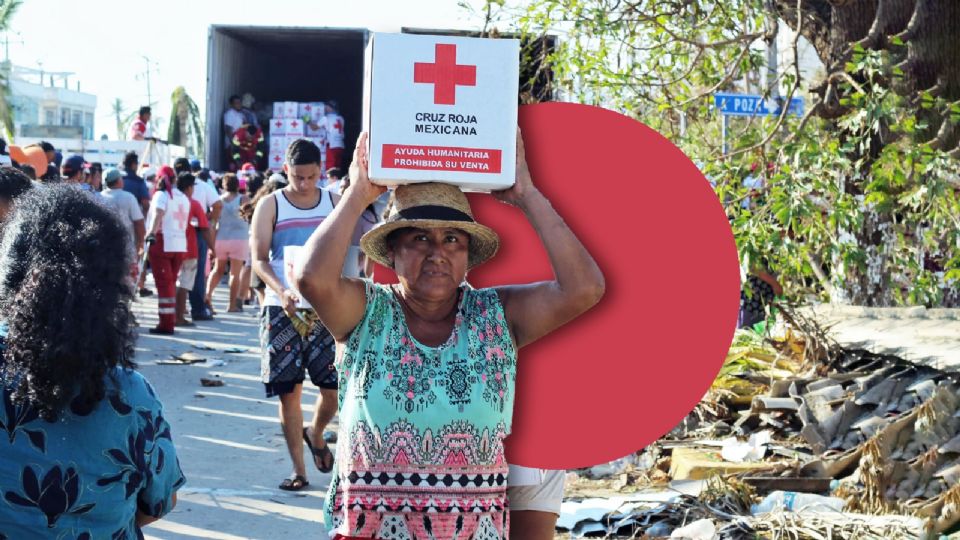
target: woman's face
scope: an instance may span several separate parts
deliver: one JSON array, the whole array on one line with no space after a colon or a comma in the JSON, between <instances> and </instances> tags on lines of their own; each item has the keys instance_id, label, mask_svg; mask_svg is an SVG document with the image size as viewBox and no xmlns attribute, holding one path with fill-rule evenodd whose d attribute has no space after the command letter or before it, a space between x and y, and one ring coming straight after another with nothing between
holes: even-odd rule
<instances>
[{"instance_id":1,"label":"woman's face","mask_svg":"<svg viewBox=\"0 0 960 540\"><path fill-rule=\"evenodd\" d=\"M411 228L398 233L392 244L389 254L393 257L395 271L404 290L425 298L441 300L451 296L463 281L467 272L468 260L469 235L460 230L451 228Z\"/></svg>"}]
</instances>

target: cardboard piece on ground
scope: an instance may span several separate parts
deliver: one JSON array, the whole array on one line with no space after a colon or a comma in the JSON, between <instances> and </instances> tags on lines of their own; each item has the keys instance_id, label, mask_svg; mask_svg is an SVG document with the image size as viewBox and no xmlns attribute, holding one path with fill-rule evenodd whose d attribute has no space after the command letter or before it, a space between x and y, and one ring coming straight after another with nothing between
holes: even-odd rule
<instances>
[{"instance_id":1,"label":"cardboard piece on ground","mask_svg":"<svg viewBox=\"0 0 960 540\"><path fill-rule=\"evenodd\" d=\"M719 452L689 448L676 448L672 451L670 470L670 477L676 480L691 480L706 479L714 475L734 474L744 472L774 469L778 465L767 462L749 462L737 463L725 461L721 458Z\"/></svg>"},{"instance_id":2,"label":"cardboard piece on ground","mask_svg":"<svg viewBox=\"0 0 960 540\"><path fill-rule=\"evenodd\" d=\"M202 357L191 352L187 352L179 355L171 355L172 360L159 360L155 363L159 365L188 365L198 363L206 362L206 358Z\"/></svg>"},{"instance_id":3,"label":"cardboard piece on ground","mask_svg":"<svg viewBox=\"0 0 960 540\"><path fill-rule=\"evenodd\" d=\"M370 179L379 184L390 186L411 183L436 181L454 184L466 190L488 191L510 187L515 181L519 40L467 38L442 36L377 33L370 40L367 50L364 97L364 130L370 133Z\"/></svg>"}]
</instances>

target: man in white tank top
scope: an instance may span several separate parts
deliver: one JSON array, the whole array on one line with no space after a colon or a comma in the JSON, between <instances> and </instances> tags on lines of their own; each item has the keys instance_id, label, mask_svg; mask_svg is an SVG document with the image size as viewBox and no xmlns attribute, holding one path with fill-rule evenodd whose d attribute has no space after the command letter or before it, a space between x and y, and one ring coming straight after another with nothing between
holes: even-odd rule
<instances>
[{"instance_id":1,"label":"man in white tank top","mask_svg":"<svg viewBox=\"0 0 960 540\"><path fill-rule=\"evenodd\" d=\"M297 253L314 231L334 208L330 194L317 188L321 167L321 151L313 142L298 138L287 148L285 168L290 184L260 201L252 217L250 242L253 269L266 285L265 301L261 315L260 337L262 346L261 373L267 397L278 395L280 399L280 418L293 466L293 474L280 485L281 490L300 490L308 485L303 448L304 441L312 451L314 463L321 472L329 473L333 467L333 456L323 440L323 430L337 411L337 375L333 365L334 356L333 339L317 319L312 309L295 290L291 276ZM301 403L302 383L307 373L320 392L310 427L304 429Z\"/></svg>"}]
</instances>

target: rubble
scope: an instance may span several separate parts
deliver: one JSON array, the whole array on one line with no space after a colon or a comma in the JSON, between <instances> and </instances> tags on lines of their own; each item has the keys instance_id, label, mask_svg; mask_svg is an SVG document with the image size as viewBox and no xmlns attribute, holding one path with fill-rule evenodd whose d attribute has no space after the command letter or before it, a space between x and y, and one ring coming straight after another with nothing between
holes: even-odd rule
<instances>
[{"instance_id":1,"label":"rubble","mask_svg":"<svg viewBox=\"0 0 960 540\"><path fill-rule=\"evenodd\" d=\"M624 493L632 487L634 501L663 490L670 480L710 480L710 487L697 496L678 494L664 501L608 509L606 514L566 526L571 538L590 536L613 538L668 538L678 530L719 538L935 538L960 528L960 375L912 363L894 355L842 349L817 324L788 310L783 314L788 327L776 339L749 331L738 330L725 363L709 393L691 414L666 436L637 455L589 470L608 490L617 488L616 477L632 475L637 479L618 488ZM777 490L839 497L845 501L844 512L806 510L798 513L779 509L752 516L749 508L767 494ZM652 466L638 467L640 455L656 456Z\"/></svg>"}]
</instances>

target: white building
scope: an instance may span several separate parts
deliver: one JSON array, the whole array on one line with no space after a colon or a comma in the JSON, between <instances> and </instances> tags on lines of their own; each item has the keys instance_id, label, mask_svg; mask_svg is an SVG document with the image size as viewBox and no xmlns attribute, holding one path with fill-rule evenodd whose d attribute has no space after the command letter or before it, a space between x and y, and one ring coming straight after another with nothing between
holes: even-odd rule
<instances>
[{"instance_id":1,"label":"white building","mask_svg":"<svg viewBox=\"0 0 960 540\"><path fill-rule=\"evenodd\" d=\"M13 110L16 137L24 137L86 139L94 139L94 122L97 100L95 95L80 92L80 82L69 80L73 73L65 72L46 72L42 70L22 67L4 63L3 68L9 72L11 95L11 103Z\"/></svg>"}]
</instances>

